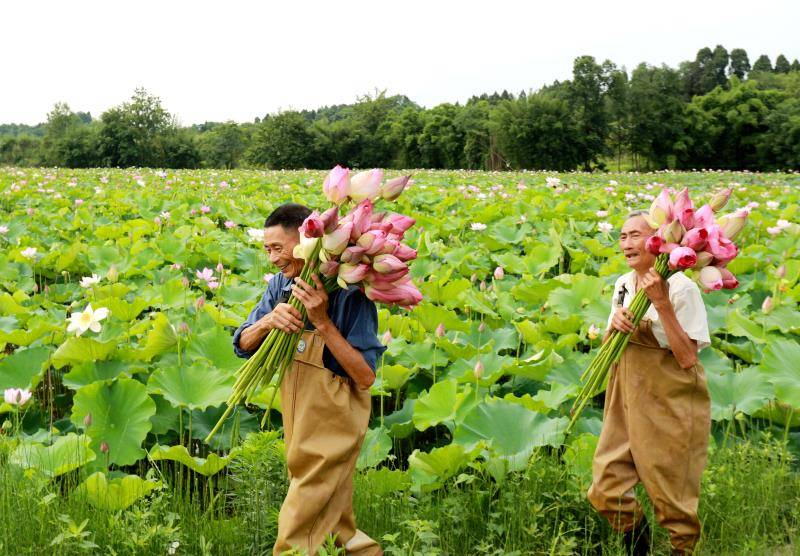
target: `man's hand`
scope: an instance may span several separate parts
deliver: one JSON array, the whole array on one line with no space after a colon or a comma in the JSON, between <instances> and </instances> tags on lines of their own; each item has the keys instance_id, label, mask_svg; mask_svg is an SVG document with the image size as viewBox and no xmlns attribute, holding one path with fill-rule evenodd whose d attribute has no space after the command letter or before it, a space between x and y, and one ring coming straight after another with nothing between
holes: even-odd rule
<instances>
[{"instance_id":1,"label":"man's hand","mask_svg":"<svg viewBox=\"0 0 800 556\"><path fill-rule=\"evenodd\" d=\"M314 287L299 278L295 278L295 283L292 287L293 295L304 305L309 320L315 327L319 328L330 320L327 313L328 309L328 295L323 285L318 276L315 274L311 277L316 287Z\"/></svg>"},{"instance_id":2,"label":"man's hand","mask_svg":"<svg viewBox=\"0 0 800 556\"><path fill-rule=\"evenodd\" d=\"M303 331L304 326L302 320L302 316L299 310L286 303L280 303L269 313L262 318L270 329L278 329L290 334Z\"/></svg>"},{"instance_id":3,"label":"man's hand","mask_svg":"<svg viewBox=\"0 0 800 556\"><path fill-rule=\"evenodd\" d=\"M640 279L640 287L645 293L653 305L657 310L662 307L670 303L668 283L661 277L655 269L651 267L647 273Z\"/></svg>"},{"instance_id":4,"label":"man's hand","mask_svg":"<svg viewBox=\"0 0 800 556\"><path fill-rule=\"evenodd\" d=\"M633 313L626 308L620 307L616 309L611 321L611 328L623 333L630 333L634 331L634 326L632 320L634 317Z\"/></svg>"}]
</instances>

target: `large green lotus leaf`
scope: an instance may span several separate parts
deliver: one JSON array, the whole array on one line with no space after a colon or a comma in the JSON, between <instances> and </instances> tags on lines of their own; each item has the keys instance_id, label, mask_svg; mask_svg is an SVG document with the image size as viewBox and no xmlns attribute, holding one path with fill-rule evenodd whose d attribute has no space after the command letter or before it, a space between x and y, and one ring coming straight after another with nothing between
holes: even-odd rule
<instances>
[{"instance_id":1,"label":"large green lotus leaf","mask_svg":"<svg viewBox=\"0 0 800 556\"><path fill-rule=\"evenodd\" d=\"M585 322L602 326L606 323L609 312L609 306L602 291L605 287L605 281L596 277L579 274L573 276L572 284L567 287L555 289L549 293L547 304L557 313L562 316L582 315Z\"/></svg>"},{"instance_id":2,"label":"large green lotus leaf","mask_svg":"<svg viewBox=\"0 0 800 556\"><path fill-rule=\"evenodd\" d=\"M739 372L733 372L717 373L711 370L706 373L709 391L712 403L711 410L713 420L730 420L739 412L750 415L765 406L774 395L774 388L759 371L757 367L752 366L746 368Z\"/></svg>"},{"instance_id":3,"label":"large green lotus leaf","mask_svg":"<svg viewBox=\"0 0 800 556\"><path fill-rule=\"evenodd\" d=\"M524 261L520 258L518 254L511 252L504 252L498 254L494 252L491 256L495 263L503 268L506 273L516 275L521 275L527 272L527 266Z\"/></svg>"},{"instance_id":4,"label":"large green lotus leaf","mask_svg":"<svg viewBox=\"0 0 800 556\"><path fill-rule=\"evenodd\" d=\"M48 360L50 356L50 349L44 346L40 346L35 348L19 349L12 354L0 360L0 391L9 388L18 388L32 390L39 382L43 370L43 366Z\"/></svg>"},{"instance_id":5,"label":"large green lotus leaf","mask_svg":"<svg viewBox=\"0 0 800 556\"><path fill-rule=\"evenodd\" d=\"M778 330L785 334L796 334L800 333L800 314L795 303L793 307L785 304L778 307L771 311L766 317L765 322L767 331Z\"/></svg>"},{"instance_id":6,"label":"large green lotus leaf","mask_svg":"<svg viewBox=\"0 0 800 556\"><path fill-rule=\"evenodd\" d=\"M416 448L408 458L409 470L412 481L412 490L428 492L440 488L445 482L477 457L478 450L467 450L463 445L451 444L439 448L435 448L428 453L422 452Z\"/></svg>"},{"instance_id":7,"label":"large green lotus leaf","mask_svg":"<svg viewBox=\"0 0 800 556\"><path fill-rule=\"evenodd\" d=\"M208 360L216 367L232 374L235 371L242 365L243 361L235 355L232 345L232 335L223 328L216 326L199 334L195 334L192 338L187 351L187 355L194 358L202 358Z\"/></svg>"},{"instance_id":8,"label":"large green lotus leaf","mask_svg":"<svg viewBox=\"0 0 800 556\"><path fill-rule=\"evenodd\" d=\"M160 487L161 483L157 481L143 479L136 475L127 475L109 480L103 472L98 471L91 475L73 491L73 496L90 504L94 507L101 510L112 511L124 510L156 488Z\"/></svg>"},{"instance_id":9,"label":"large green lotus leaf","mask_svg":"<svg viewBox=\"0 0 800 556\"><path fill-rule=\"evenodd\" d=\"M110 297L103 300L103 304L110 310L112 315L116 318L128 322L137 318L140 313L149 306L148 302L141 298L137 297L130 303L120 298Z\"/></svg>"},{"instance_id":10,"label":"large green lotus leaf","mask_svg":"<svg viewBox=\"0 0 800 556\"><path fill-rule=\"evenodd\" d=\"M7 331L0 330L0 343L4 343L13 344L19 346L28 346L32 344L37 340L53 332L63 330L63 326L59 324L63 319L56 320L46 317L37 315L30 318L24 328Z\"/></svg>"},{"instance_id":11,"label":"large green lotus leaf","mask_svg":"<svg viewBox=\"0 0 800 556\"><path fill-rule=\"evenodd\" d=\"M542 381L555 366L559 366L563 362L563 358L548 347L537 351L529 356L525 356L517 360L507 368L508 373L517 376L519 376L538 381Z\"/></svg>"},{"instance_id":12,"label":"large green lotus leaf","mask_svg":"<svg viewBox=\"0 0 800 556\"><path fill-rule=\"evenodd\" d=\"M496 398L487 402L476 405L456 428L453 441L470 449L484 441L493 454L509 461L512 470L518 470L525 466L534 449L541 446L557 446L561 443L568 421L566 417L552 419L518 404Z\"/></svg>"},{"instance_id":13,"label":"large green lotus leaf","mask_svg":"<svg viewBox=\"0 0 800 556\"><path fill-rule=\"evenodd\" d=\"M244 321L248 313L247 311L239 311L244 314L240 315L225 307L219 307L209 304L205 304L203 307L203 311L211 317L216 324L224 326L238 327L240 323ZM237 305L233 307L237 309L244 307L241 305Z\"/></svg>"},{"instance_id":14,"label":"large green lotus leaf","mask_svg":"<svg viewBox=\"0 0 800 556\"><path fill-rule=\"evenodd\" d=\"M397 410L390 414L385 416L383 420L384 425L388 428L389 435L393 438L405 438L414 432L413 416L414 408L417 400L414 398L406 398L401 409Z\"/></svg>"},{"instance_id":15,"label":"large green lotus leaf","mask_svg":"<svg viewBox=\"0 0 800 556\"><path fill-rule=\"evenodd\" d=\"M564 285L560 282L554 279L546 280L536 280L530 278L521 281L512 287L511 292L514 298L521 302L525 303L532 306L539 306L546 301L551 291Z\"/></svg>"},{"instance_id":16,"label":"large green lotus leaf","mask_svg":"<svg viewBox=\"0 0 800 556\"><path fill-rule=\"evenodd\" d=\"M401 365L382 365L377 371L377 376L380 382L379 387L391 390L397 390L401 388L406 384L410 377L416 374L414 370Z\"/></svg>"},{"instance_id":17,"label":"large green lotus leaf","mask_svg":"<svg viewBox=\"0 0 800 556\"><path fill-rule=\"evenodd\" d=\"M226 456L220 456L213 452L209 453L207 458L194 457L190 455L186 447L182 445L177 445L169 447L155 444L149 452L149 458L155 461L164 460L176 461L188 467L197 473L206 476L211 476L217 473L227 466L238 454L241 450L240 446L234 447Z\"/></svg>"},{"instance_id":18,"label":"large green lotus leaf","mask_svg":"<svg viewBox=\"0 0 800 556\"><path fill-rule=\"evenodd\" d=\"M116 267L117 271L121 274L125 273L129 267L129 262L127 258L118 248L113 245L104 245L100 246L91 246L88 251L88 255L91 266L98 274L102 276L106 275L112 266Z\"/></svg>"},{"instance_id":19,"label":"large green lotus leaf","mask_svg":"<svg viewBox=\"0 0 800 556\"><path fill-rule=\"evenodd\" d=\"M464 294L463 301L463 306L493 319L499 319L499 315L494 309L494 303L488 299L485 293L473 290L469 290Z\"/></svg>"},{"instance_id":20,"label":"large green lotus leaf","mask_svg":"<svg viewBox=\"0 0 800 556\"><path fill-rule=\"evenodd\" d=\"M259 286L254 286L247 284L241 284L233 286L229 286L222 288L220 295L227 304L250 303L254 303L257 298L262 294L263 294L264 288Z\"/></svg>"},{"instance_id":21,"label":"large green lotus leaf","mask_svg":"<svg viewBox=\"0 0 800 556\"><path fill-rule=\"evenodd\" d=\"M766 334L762 325L744 315L738 309L728 313L726 319L727 332L735 336L745 337L756 343L766 343Z\"/></svg>"},{"instance_id":22,"label":"large green lotus leaf","mask_svg":"<svg viewBox=\"0 0 800 556\"><path fill-rule=\"evenodd\" d=\"M480 359L484 367L483 375L479 382L481 386L490 386L496 382L515 365L516 361L514 357L502 355L498 355L493 353L479 355L465 360L458 360L451 365L447 370L447 378L453 378L457 380L461 383L475 383L474 369Z\"/></svg>"},{"instance_id":23,"label":"large green lotus leaf","mask_svg":"<svg viewBox=\"0 0 800 556\"><path fill-rule=\"evenodd\" d=\"M419 286L422 293L426 300L452 309L460 306L462 294L473 287L471 282L465 278L458 278L458 279L446 281L442 280L422 282ZM414 314L417 314L415 309Z\"/></svg>"},{"instance_id":24,"label":"large green lotus leaf","mask_svg":"<svg viewBox=\"0 0 800 556\"><path fill-rule=\"evenodd\" d=\"M20 445L10 456L9 463L25 468L30 468L38 470L48 477L55 477L79 468L95 459L95 454L90 447L91 440L87 436L68 433L67 435L56 437L52 444L48 446L37 442L26 442Z\"/></svg>"},{"instance_id":25,"label":"large green lotus leaf","mask_svg":"<svg viewBox=\"0 0 800 556\"><path fill-rule=\"evenodd\" d=\"M63 384L74 390L94 382L111 380L123 374L130 377L133 373L142 371L147 368L128 361L115 359L113 360L88 362L72 366L71 370L63 376Z\"/></svg>"},{"instance_id":26,"label":"large green lotus leaf","mask_svg":"<svg viewBox=\"0 0 800 556\"><path fill-rule=\"evenodd\" d=\"M423 302L414 309L413 315L425 328L429 332L433 332L440 324L444 325L446 330L456 330L466 332L470 329L467 322L460 319L456 312L431 303Z\"/></svg>"},{"instance_id":27,"label":"large green lotus leaf","mask_svg":"<svg viewBox=\"0 0 800 556\"><path fill-rule=\"evenodd\" d=\"M555 314L552 314L544 319L544 329L555 334L562 335L570 334L579 331L584 322L580 315L571 315L563 317Z\"/></svg>"},{"instance_id":28,"label":"large green lotus leaf","mask_svg":"<svg viewBox=\"0 0 800 556\"><path fill-rule=\"evenodd\" d=\"M52 360L53 366L59 369L69 364L73 365L89 362L109 359L112 354L115 350L117 345L117 341L111 341L101 342L90 338L82 337L70 337L57 349L53 355Z\"/></svg>"},{"instance_id":29,"label":"large green lotus leaf","mask_svg":"<svg viewBox=\"0 0 800 556\"><path fill-rule=\"evenodd\" d=\"M390 345L390 349L387 353L395 348L399 351L394 357L396 363L400 364L412 369L417 368L431 369L433 365L434 351L434 346L431 341L427 340L423 342L406 344L405 342L399 342L396 344ZM442 364L447 356L440 351L439 355L442 359Z\"/></svg>"},{"instance_id":30,"label":"large green lotus leaf","mask_svg":"<svg viewBox=\"0 0 800 556\"><path fill-rule=\"evenodd\" d=\"M475 403L471 386L467 385L463 390L459 392L457 380L449 379L435 383L427 392L419 396L414 406L413 417L415 427L421 431L443 422L452 428L453 424L463 418L465 411Z\"/></svg>"},{"instance_id":31,"label":"large green lotus leaf","mask_svg":"<svg viewBox=\"0 0 800 556\"><path fill-rule=\"evenodd\" d=\"M147 387L149 392L159 394L175 406L203 410L210 406L216 406L226 401L231 393L235 378L233 374L214 367L202 360L197 360L188 367L171 366L159 368L151 374Z\"/></svg>"},{"instance_id":32,"label":"large green lotus leaf","mask_svg":"<svg viewBox=\"0 0 800 556\"><path fill-rule=\"evenodd\" d=\"M729 372L733 372L733 364L731 360L718 350L711 347L703 348L699 353L699 360L706 372L712 372L719 374Z\"/></svg>"},{"instance_id":33,"label":"large green lotus leaf","mask_svg":"<svg viewBox=\"0 0 800 556\"><path fill-rule=\"evenodd\" d=\"M796 409L800 409L800 342L789 338L771 337L770 343L765 349L760 367L761 371L766 378L775 388L776 399L780 402L787 404Z\"/></svg>"},{"instance_id":34,"label":"large green lotus leaf","mask_svg":"<svg viewBox=\"0 0 800 556\"><path fill-rule=\"evenodd\" d=\"M79 428L84 428L92 440L91 447L100 458L116 465L126 465L133 464L144 456L145 452L141 449L141 445L151 428L150 418L155 414L156 408L152 399L148 396L145 386L136 380L128 378L119 378L111 382L96 382L80 388L75 394L71 420ZM100 445L104 442L108 444L109 450L107 455L100 453ZM87 428L83 420L91 414L91 423Z\"/></svg>"},{"instance_id":35,"label":"large green lotus leaf","mask_svg":"<svg viewBox=\"0 0 800 556\"><path fill-rule=\"evenodd\" d=\"M540 243L528 251L528 253L524 258L528 273L537 276L541 276L551 268L559 263L562 252L561 246Z\"/></svg>"},{"instance_id":36,"label":"large green lotus leaf","mask_svg":"<svg viewBox=\"0 0 800 556\"><path fill-rule=\"evenodd\" d=\"M144 348L140 350L141 356L144 360L148 361L152 360L155 356L172 350L176 348L178 340L177 333L174 327L163 313L159 313L154 317L152 328L148 334Z\"/></svg>"},{"instance_id":37,"label":"large green lotus leaf","mask_svg":"<svg viewBox=\"0 0 800 556\"><path fill-rule=\"evenodd\" d=\"M387 458L392 447L392 441L384 427L378 427L367 430L356 465L358 469L365 469L377 466Z\"/></svg>"}]
</instances>

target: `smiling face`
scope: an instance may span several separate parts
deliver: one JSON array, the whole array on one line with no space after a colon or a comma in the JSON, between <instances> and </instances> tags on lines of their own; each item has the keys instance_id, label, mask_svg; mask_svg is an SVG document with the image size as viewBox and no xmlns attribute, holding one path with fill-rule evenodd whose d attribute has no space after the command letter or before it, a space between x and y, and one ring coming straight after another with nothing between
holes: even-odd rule
<instances>
[{"instance_id":1,"label":"smiling face","mask_svg":"<svg viewBox=\"0 0 800 556\"><path fill-rule=\"evenodd\" d=\"M645 244L647 240L654 232L643 216L634 216L626 220L620 233L619 242L620 248L626 259L628 266L635 270L645 270L651 267L655 262L656 257L646 249Z\"/></svg>"},{"instance_id":2,"label":"smiling face","mask_svg":"<svg viewBox=\"0 0 800 556\"><path fill-rule=\"evenodd\" d=\"M270 262L277 267L286 278L291 279L300 275L305 262L301 259L295 259L293 255L294 248L299 242L299 234L298 230L287 229L279 225L264 228L264 247L268 255Z\"/></svg>"}]
</instances>

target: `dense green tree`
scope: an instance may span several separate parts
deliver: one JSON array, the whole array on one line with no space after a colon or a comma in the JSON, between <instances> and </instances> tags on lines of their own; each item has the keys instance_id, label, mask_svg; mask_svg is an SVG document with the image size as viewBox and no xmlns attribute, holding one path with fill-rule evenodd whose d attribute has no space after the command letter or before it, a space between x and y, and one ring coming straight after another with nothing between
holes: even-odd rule
<instances>
[{"instance_id":1,"label":"dense green tree","mask_svg":"<svg viewBox=\"0 0 800 556\"><path fill-rule=\"evenodd\" d=\"M199 147L204 166L214 168L234 168L238 166L248 146L248 137L244 127L230 121L225 123L216 125L199 136Z\"/></svg>"},{"instance_id":2,"label":"dense green tree","mask_svg":"<svg viewBox=\"0 0 800 556\"><path fill-rule=\"evenodd\" d=\"M730 52L730 60L729 75L734 75L741 80L744 80L751 68L748 56L745 50L737 47Z\"/></svg>"},{"instance_id":3,"label":"dense green tree","mask_svg":"<svg viewBox=\"0 0 800 556\"><path fill-rule=\"evenodd\" d=\"M581 161L584 169L588 170L607 152L606 141L609 131L608 117L606 112L604 95L608 89L609 75L615 68L609 61L603 66L596 63L595 59L590 56L581 56L575 60L573 67L573 78L567 87L568 98L579 127L579 132L576 138L581 154Z\"/></svg>"},{"instance_id":4,"label":"dense green tree","mask_svg":"<svg viewBox=\"0 0 800 556\"><path fill-rule=\"evenodd\" d=\"M423 123L423 128L419 136L419 145L422 167L445 168L461 168L465 166L464 157L465 135L456 123L456 118L462 108L457 105L445 103L424 112Z\"/></svg>"},{"instance_id":5,"label":"dense green tree","mask_svg":"<svg viewBox=\"0 0 800 556\"><path fill-rule=\"evenodd\" d=\"M772 72L773 70L771 62L767 55L761 55L756 61L753 65L752 70L754 72Z\"/></svg>"},{"instance_id":6,"label":"dense green tree","mask_svg":"<svg viewBox=\"0 0 800 556\"><path fill-rule=\"evenodd\" d=\"M250 150L247 155L248 160L253 164L276 168L296 169L314 166L314 146L315 140L312 130L312 125L301 113L294 111L289 111L265 117L256 129Z\"/></svg>"},{"instance_id":7,"label":"dense green tree","mask_svg":"<svg viewBox=\"0 0 800 556\"><path fill-rule=\"evenodd\" d=\"M782 54L777 57L774 69L775 73L788 73L791 69L791 65L787 58Z\"/></svg>"}]
</instances>

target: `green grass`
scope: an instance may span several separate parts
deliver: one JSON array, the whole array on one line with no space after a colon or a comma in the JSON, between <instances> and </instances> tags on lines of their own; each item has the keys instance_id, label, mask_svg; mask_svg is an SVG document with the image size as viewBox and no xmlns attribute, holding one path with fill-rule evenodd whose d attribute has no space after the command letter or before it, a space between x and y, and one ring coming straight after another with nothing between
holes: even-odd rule
<instances>
[{"instance_id":1,"label":"green grass","mask_svg":"<svg viewBox=\"0 0 800 556\"><path fill-rule=\"evenodd\" d=\"M241 456L210 488L201 478L171 464L159 467L166 486L123 512L101 512L68 495L80 479L70 474L49 482L33 477L6 463L0 466L0 554L34 554L48 549L54 554L169 554L171 544L176 554L269 554L274 539L278 510L287 486L281 445L266 434L250 435ZM524 473L513 473L501 485L475 469L453 478L437 491L417 495L406 490L394 491L373 473L358 473L356 480L356 511L361 528L380 541L388 554L603 554L622 554L619 539L593 510L585 499L586 479L571 475L555 453L539 452ZM731 439L713 451L704 477L700 511L705 533L699 554L795 554L800 546L800 480L793 459L783 444L766 435L745 441ZM670 553L665 530L657 528L656 554ZM0 452L5 463L6 448Z\"/></svg>"}]
</instances>

